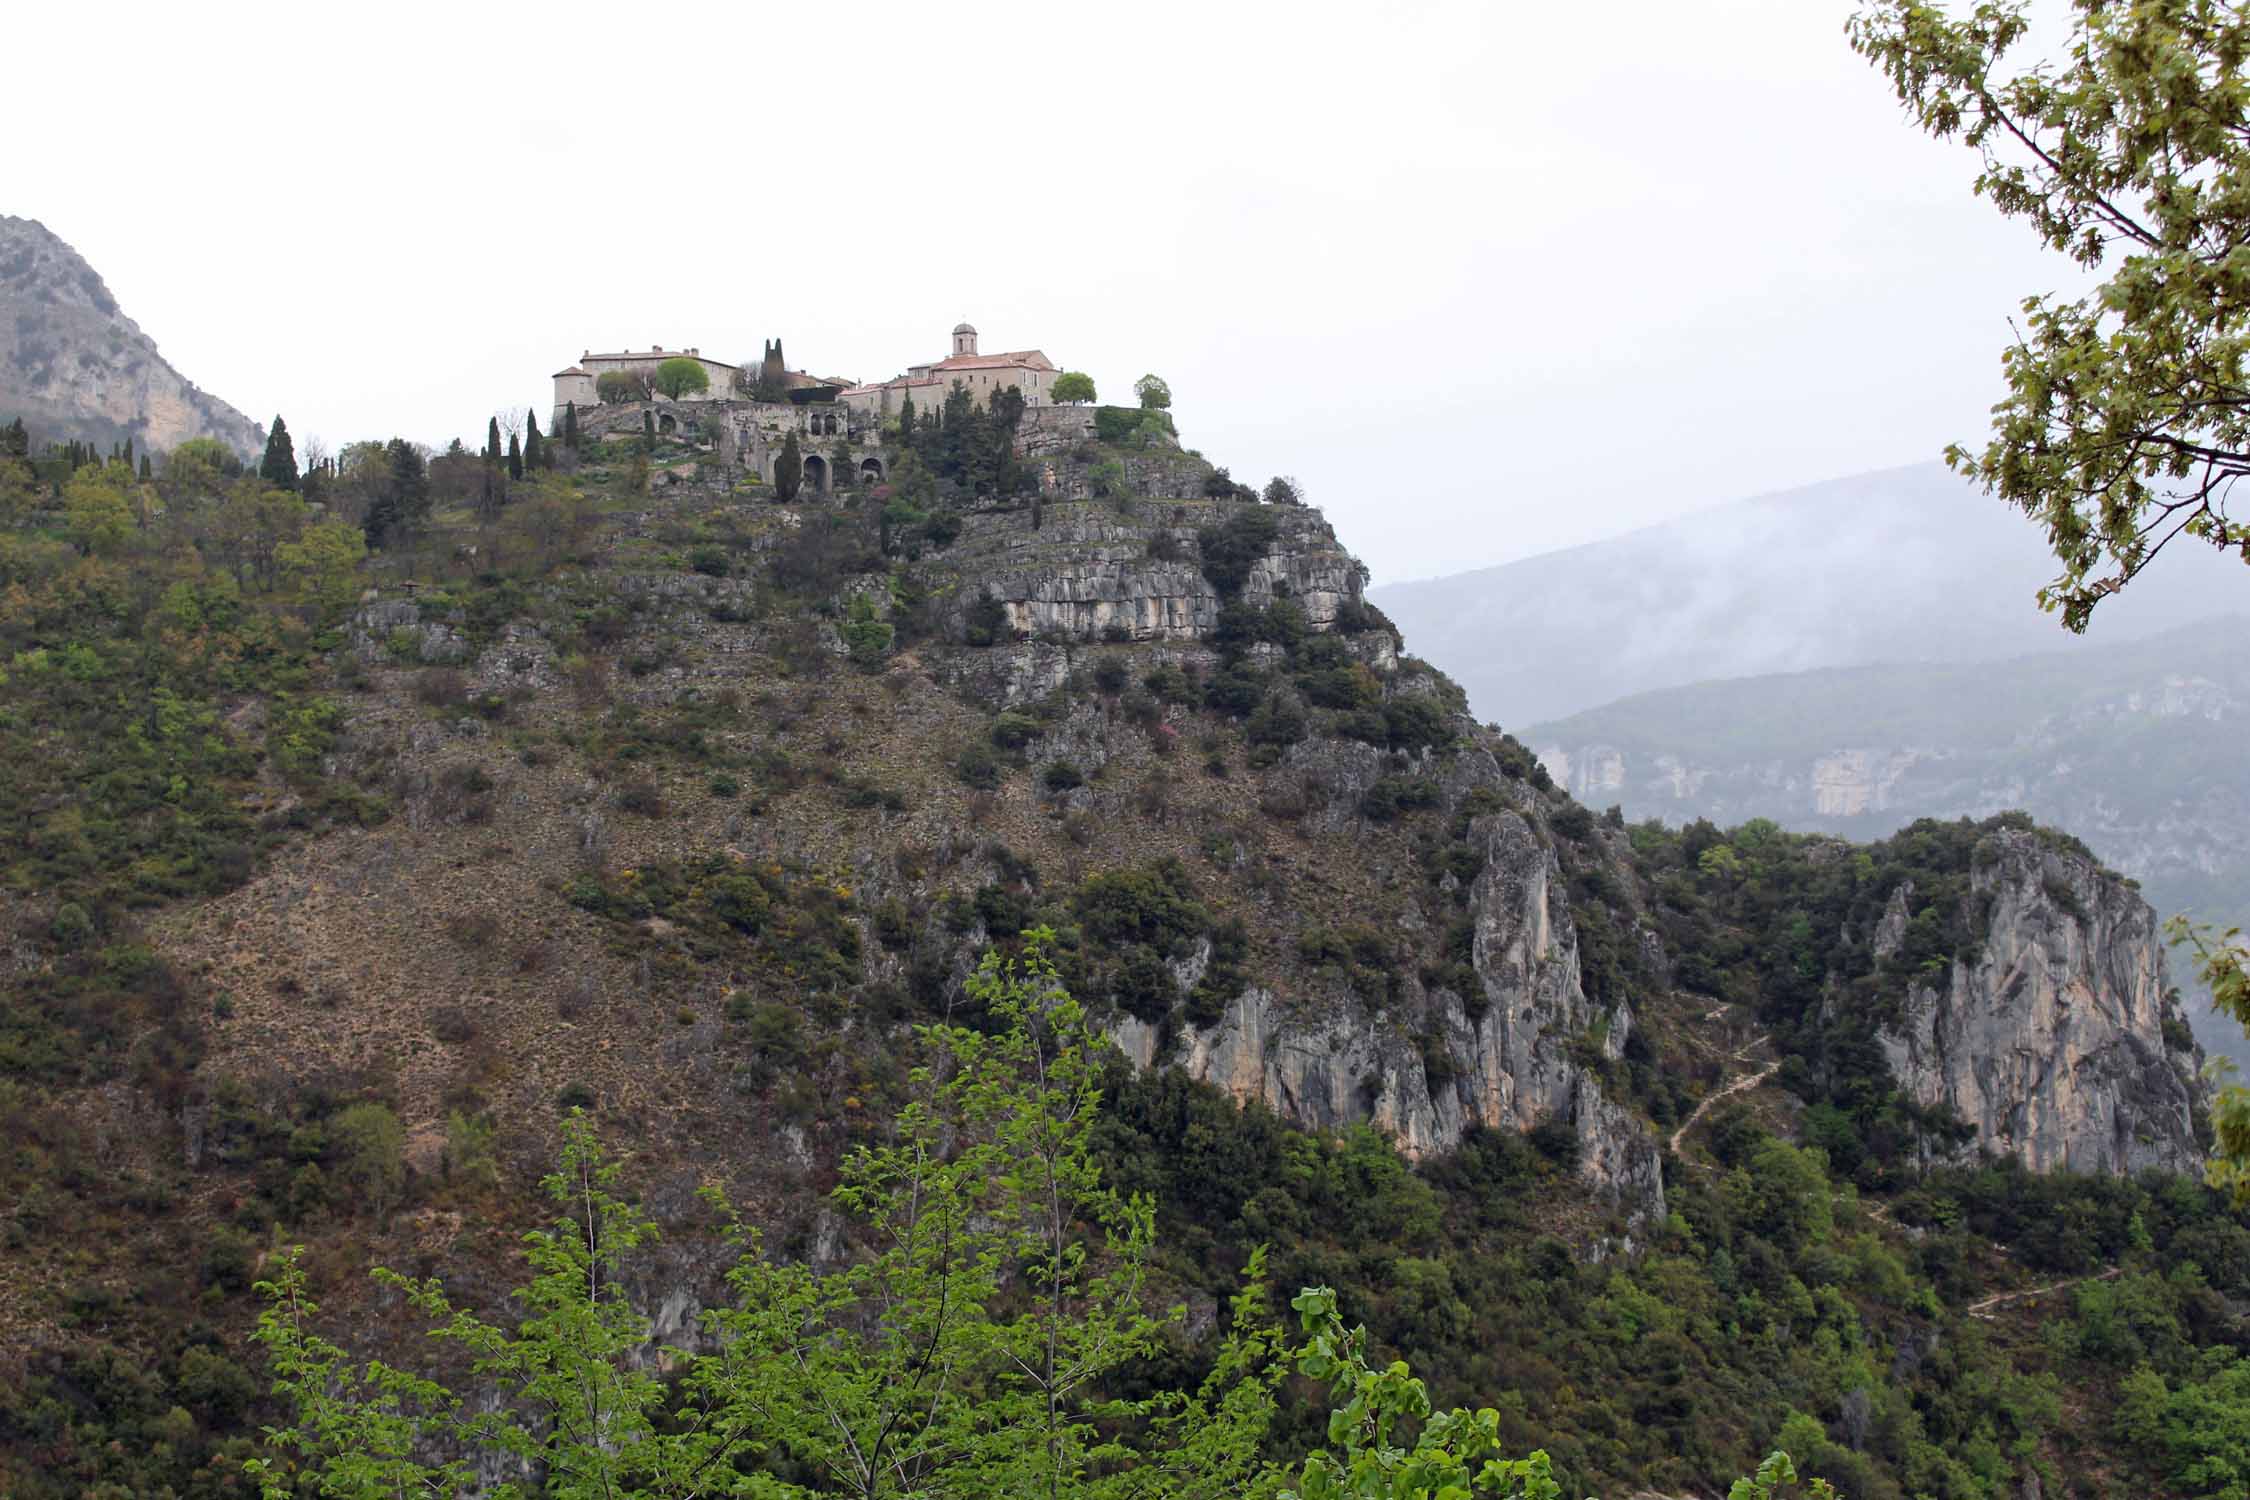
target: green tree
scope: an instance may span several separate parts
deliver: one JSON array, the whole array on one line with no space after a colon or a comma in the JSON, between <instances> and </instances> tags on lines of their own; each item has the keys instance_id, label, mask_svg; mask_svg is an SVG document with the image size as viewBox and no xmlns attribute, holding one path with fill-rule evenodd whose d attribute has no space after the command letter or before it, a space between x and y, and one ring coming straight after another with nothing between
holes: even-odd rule
<instances>
[{"instance_id":1,"label":"green tree","mask_svg":"<svg viewBox=\"0 0 2250 1500\"><path fill-rule=\"evenodd\" d=\"M502 465L504 453L497 416L488 417L488 427L487 442L484 454L485 462L496 469Z\"/></svg>"},{"instance_id":2,"label":"green tree","mask_svg":"<svg viewBox=\"0 0 2250 1500\"><path fill-rule=\"evenodd\" d=\"M578 418L574 402L566 404L562 435L563 446L574 454L580 445Z\"/></svg>"},{"instance_id":3,"label":"green tree","mask_svg":"<svg viewBox=\"0 0 2250 1500\"><path fill-rule=\"evenodd\" d=\"M0 451L0 528L15 528L24 525L40 505L41 493L35 476L29 465Z\"/></svg>"},{"instance_id":4,"label":"green tree","mask_svg":"<svg viewBox=\"0 0 2250 1500\"><path fill-rule=\"evenodd\" d=\"M394 1111L377 1102L363 1102L346 1107L329 1122L328 1131L335 1156L334 1177L355 1192L378 1218L389 1213L405 1183L404 1129Z\"/></svg>"},{"instance_id":5,"label":"green tree","mask_svg":"<svg viewBox=\"0 0 2250 1500\"><path fill-rule=\"evenodd\" d=\"M639 372L630 370L604 372L596 378L597 399L604 404L623 404L647 399L649 393L646 379Z\"/></svg>"},{"instance_id":6,"label":"green tree","mask_svg":"<svg viewBox=\"0 0 2250 1500\"><path fill-rule=\"evenodd\" d=\"M793 431L786 435L775 465L775 486L777 498L784 502L792 501L798 495L803 479L803 461L797 434Z\"/></svg>"},{"instance_id":7,"label":"green tree","mask_svg":"<svg viewBox=\"0 0 2250 1500\"><path fill-rule=\"evenodd\" d=\"M1165 1321L1144 1308L1153 1209L1106 1186L1092 1162L1105 1042L1040 953L1050 934L1034 932L1020 964L989 956L970 988L1000 1028L993 1034L939 1026L920 1033L926 1062L909 1075L910 1102L884 1136L849 1152L832 1196L866 1247L844 1267L825 1270L775 1257L731 1214L730 1303L706 1314L702 1347L678 1352L676 1382L659 1380L642 1357L652 1320L627 1298L622 1272L657 1228L621 1194L619 1172L579 1114L567 1123L560 1167L544 1183L559 1215L527 1241L532 1279L511 1298L520 1317L504 1328L455 1305L439 1283L377 1272L466 1354L471 1378L504 1394L497 1410L468 1407L442 1385L380 1362L359 1363L309 1330L315 1310L295 1251L281 1258L258 1330L289 1420L249 1469L277 1500L302 1476L318 1494L450 1494L466 1482L470 1452L515 1460L546 1473L545 1495L625 1497L800 1494L743 1468L769 1449L821 1477L817 1492L877 1497L955 1494L1210 1499L1271 1494L1271 1476L1258 1457L1283 1371L1281 1332L1263 1320L1263 1256L1257 1256L1214 1371L1196 1389L1123 1402L1105 1391L1129 1364L1152 1354Z\"/></svg>"},{"instance_id":8,"label":"green tree","mask_svg":"<svg viewBox=\"0 0 2250 1500\"><path fill-rule=\"evenodd\" d=\"M526 412L526 431L523 444L522 461L524 468L534 471L547 467L544 442L537 426L535 414Z\"/></svg>"},{"instance_id":9,"label":"green tree","mask_svg":"<svg viewBox=\"0 0 2250 1500\"><path fill-rule=\"evenodd\" d=\"M508 439L506 466L511 480L519 481L523 478L524 468L524 459L518 435L511 433Z\"/></svg>"},{"instance_id":10,"label":"green tree","mask_svg":"<svg viewBox=\"0 0 2250 1500\"><path fill-rule=\"evenodd\" d=\"M430 513L430 494L425 460L413 444L396 437L385 444L356 444L346 453L352 457L361 482L371 491L362 525L369 548L381 548L397 544L417 532Z\"/></svg>"},{"instance_id":11,"label":"green tree","mask_svg":"<svg viewBox=\"0 0 2250 1500\"><path fill-rule=\"evenodd\" d=\"M679 400L688 395L707 393L710 384L708 374L699 360L685 357L674 357L662 361L657 367L654 378L654 389L669 400Z\"/></svg>"},{"instance_id":12,"label":"green tree","mask_svg":"<svg viewBox=\"0 0 2250 1500\"><path fill-rule=\"evenodd\" d=\"M1051 393L1054 402L1074 405L1091 403L1097 400L1095 383L1086 373L1075 371L1066 371L1056 377Z\"/></svg>"},{"instance_id":13,"label":"green tree","mask_svg":"<svg viewBox=\"0 0 2250 1500\"><path fill-rule=\"evenodd\" d=\"M64 523L67 533L82 555L111 556L122 548L133 530L133 514L123 485L107 468L99 469L88 466L73 474L63 490Z\"/></svg>"},{"instance_id":14,"label":"green tree","mask_svg":"<svg viewBox=\"0 0 2250 1500\"><path fill-rule=\"evenodd\" d=\"M278 490L293 492L298 488L299 475L292 440L281 417L277 415L272 424L259 468L259 477Z\"/></svg>"},{"instance_id":15,"label":"green tree","mask_svg":"<svg viewBox=\"0 0 2250 1500\"><path fill-rule=\"evenodd\" d=\"M167 456L157 487L166 504L177 512L201 507L218 498L228 482L242 474L243 466L237 456L222 443L206 437L187 440Z\"/></svg>"},{"instance_id":16,"label":"green tree","mask_svg":"<svg viewBox=\"0 0 2250 1500\"><path fill-rule=\"evenodd\" d=\"M1172 403L1172 394L1168 385L1162 378L1154 374L1144 374L1133 386L1141 408L1152 410L1168 410Z\"/></svg>"},{"instance_id":17,"label":"green tree","mask_svg":"<svg viewBox=\"0 0 2250 1500\"><path fill-rule=\"evenodd\" d=\"M1974 188L2004 214L2026 220L2041 242L2107 277L2084 297L2029 296L2015 343L2002 354L2007 389L1981 453L1953 446L1948 461L2045 528L2062 571L2038 596L2073 631L2082 631L2098 601L2122 589L2179 536L2250 557L2250 525L2227 514L2230 487L2250 471L2250 286L2239 266L2250 231L2250 11L2228 0L2071 0L2075 15L2064 62L2015 67L2008 60L2029 32L2025 0L1985 0L1960 20L1929 0L1872 0L1849 23L1850 44L1885 73L1915 122L1938 139L1960 138L1983 159Z\"/></svg>"},{"instance_id":18,"label":"green tree","mask_svg":"<svg viewBox=\"0 0 2250 1500\"><path fill-rule=\"evenodd\" d=\"M332 612L350 603L356 590L358 570L366 555L365 537L360 529L339 521L322 521L305 528L297 540L280 544L276 553L282 576L325 610Z\"/></svg>"},{"instance_id":19,"label":"green tree","mask_svg":"<svg viewBox=\"0 0 2250 1500\"><path fill-rule=\"evenodd\" d=\"M208 513L207 538L214 557L234 571L238 583L246 587L253 581L269 591L279 582L279 548L297 537L305 520L305 506L297 496L272 487L261 479L243 478L229 488L226 498Z\"/></svg>"}]
</instances>

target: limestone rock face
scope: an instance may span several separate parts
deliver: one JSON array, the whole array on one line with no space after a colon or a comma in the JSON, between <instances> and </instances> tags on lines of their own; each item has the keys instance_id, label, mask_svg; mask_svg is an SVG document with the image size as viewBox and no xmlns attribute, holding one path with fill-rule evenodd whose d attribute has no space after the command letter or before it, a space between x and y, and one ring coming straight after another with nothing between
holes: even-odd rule
<instances>
[{"instance_id":1,"label":"limestone rock face","mask_svg":"<svg viewBox=\"0 0 2250 1500\"><path fill-rule=\"evenodd\" d=\"M1025 635L1084 640L1185 641L1206 639L1216 628L1222 601L1197 561L1196 531L1226 513L1208 501L1143 501L1129 517L1098 503L1047 506L1036 530L1011 513L975 516L947 558L963 577L956 604L956 629L964 628L968 610L982 598L1000 602L1008 630ZM1365 567L1343 549L1318 512L1299 507L1270 507L1280 529L1267 554L1252 565L1240 597L1259 607L1285 596L1298 602L1315 630L1331 628L1344 604L1363 601Z\"/></svg>"},{"instance_id":2,"label":"limestone rock face","mask_svg":"<svg viewBox=\"0 0 2250 1500\"><path fill-rule=\"evenodd\" d=\"M1594 1075L1571 1056L1571 1042L1585 1040L1616 1057L1634 1022L1628 1005L1602 1016L1581 987L1577 939L1558 862L1527 820L1513 811L1478 816L1471 828L1487 859L1470 892L1474 968L1481 992L1472 997L1410 983L1403 1010L1443 1039L1444 1076L1437 1081L1417 1042L1396 1019L1342 995L1285 1003L1270 990L1253 986L1237 996L1218 1025L1186 1033L1169 1059L1156 1056L1154 1028L1127 1019L1115 1032L1122 1048L1143 1067L1168 1060L1239 1099L1260 1099L1293 1124L1321 1129L1368 1120L1393 1138L1405 1155L1418 1158L1448 1151L1474 1126L1524 1129L1549 1119L1567 1120L1579 1135L1582 1176L1637 1223L1662 1219L1664 1206L1657 1142L1633 1110L1604 1096Z\"/></svg>"},{"instance_id":3,"label":"limestone rock face","mask_svg":"<svg viewBox=\"0 0 2250 1500\"><path fill-rule=\"evenodd\" d=\"M2156 913L2131 887L2082 856L2057 851L2028 831L1997 834L1972 871L1972 901L1990 906L1982 953L1973 964L1955 960L1941 978L1912 986L1901 1022L1883 1043L1903 1090L1925 1106L1945 1106L1976 1128L1978 1146L2038 1170L2127 1173L2151 1166L2190 1172L2201 1167L2192 1118L2198 1087L2194 1052L2168 1051L2164 1022L2174 1019ZM1902 888L1875 939L1878 957L1895 952L1904 935L1907 892Z\"/></svg>"},{"instance_id":4,"label":"limestone rock face","mask_svg":"<svg viewBox=\"0 0 2250 1500\"><path fill-rule=\"evenodd\" d=\"M0 215L0 412L23 417L36 443L75 437L104 447L130 437L141 450L167 451L192 438L211 437L249 458L262 451L265 429L239 411L197 388L163 359L152 340L121 309L98 274L70 246L37 221Z\"/></svg>"}]
</instances>

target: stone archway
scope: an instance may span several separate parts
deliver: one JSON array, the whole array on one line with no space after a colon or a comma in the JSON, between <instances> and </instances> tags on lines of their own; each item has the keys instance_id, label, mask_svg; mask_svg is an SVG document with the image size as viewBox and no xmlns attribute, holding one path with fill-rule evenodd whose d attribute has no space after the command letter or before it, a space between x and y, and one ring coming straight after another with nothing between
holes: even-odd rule
<instances>
[{"instance_id":1,"label":"stone archway","mask_svg":"<svg viewBox=\"0 0 2250 1500\"><path fill-rule=\"evenodd\" d=\"M828 460L820 455L809 455L803 459L803 489L815 494L827 494L830 489L830 472Z\"/></svg>"},{"instance_id":2,"label":"stone archway","mask_svg":"<svg viewBox=\"0 0 2250 1500\"><path fill-rule=\"evenodd\" d=\"M874 457L867 457L862 460L859 466L860 479L863 484L871 485L883 482L885 476L881 459Z\"/></svg>"},{"instance_id":3,"label":"stone archway","mask_svg":"<svg viewBox=\"0 0 2250 1500\"><path fill-rule=\"evenodd\" d=\"M667 414L661 414L657 420L657 431L661 434L671 434L677 431L678 424L674 416Z\"/></svg>"}]
</instances>

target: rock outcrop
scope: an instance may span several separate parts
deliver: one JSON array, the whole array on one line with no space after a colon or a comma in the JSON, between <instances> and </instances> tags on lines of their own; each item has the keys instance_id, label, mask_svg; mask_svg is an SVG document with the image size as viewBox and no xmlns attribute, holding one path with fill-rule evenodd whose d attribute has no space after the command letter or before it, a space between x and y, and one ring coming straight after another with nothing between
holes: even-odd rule
<instances>
[{"instance_id":1,"label":"rock outcrop","mask_svg":"<svg viewBox=\"0 0 2250 1500\"><path fill-rule=\"evenodd\" d=\"M2132 887L2082 855L2060 851L2033 832L2000 832L1979 850L1968 899L1987 912L1981 952L1973 962L1955 960L1938 981L1912 983L1898 1028L1884 1036L1884 1048L1902 1089L1924 1106L1942 1106L1976 1129L1975 1145L2038 1170L2126 1173L2150 1166L2190 1172L2201 1164L2193 1117L2197 1093L2194 1052L2173 1050L2182 1028L2168 986L2156 915ZM1899 950L1912 894L1903 887L1894 897L1874 944L1879 960Z\"/></svg>"},{"instance_id":2,"label":"rock outcrop","mask_svg":"<svg viewBox=\"0 0 2250 1500\"><path fill-rule=\"evenodd\" d=\"M1006 628L1019 634L1085 640L1179 641L1207 639L1216 628L1223 600L1198 562L1196 531L1226 513L1224 506L1202 501L1137 502L1130 516L1102 506L1054 506L1031 528L1016 511L975 514L948 559L964 580L955 597L958 618L984 598L1001 603ZM1297 601L1315 631L1331 627L1346 603L1362 603L1367 570L1338 543L1320 513L1304 507L1271 507L1279 526L1267 553L1252 564L1239 594L1244 602L1260 607L1282 597Z\"/></svg>"},{"instance_id":3,"label":"rock outcrop","mask_svg":"<svg viewBox=\"0 0 2250 1500\"><path fill-rule=\"evenodd\" d=\"M1581 985L1577 938L1555 853L1522 814L1507 810L1474 818L1470 831L1486 858L1468 896L1477 994L1465 995L1412 982L1396 1013L1376 1012L1348 995L1286 1003L1267 988L1252 985L1235 998L1218 1025L1186 1032L1168 1058L1159 1056L1156 1028L1126 1019L1115 1033L1123 1049L1143 1067L1168 1060L1241 1100L1260 1099L1283 1118L1307 1128L1333 1128L1367 1120L1392 1137L1410 1158L1442 1154L1476 1126L1525 1129L1553 1119L1568 1123L1578 1137L1581 1175L1635 1223L1661 1221L1665 1210L1658 1147L1645 1119L1603 1093L1598 1078L1573 1050L1589 1046L1608 1059L1618 1058L1635 1022L1629 1004L1603 1013ZM1397 1017L1418 1016L1423 1034L1440 1039L1436 1064Z\"/></svg>"},{"instance_id":4,"label":"rock outcrop","mask_svg":"<svg viewBox=\"0 0 2250 1500\"><path fill-rule=\"evenodd\" d=\"M258 423L190 383L160 355L155 344L122 310L98 274L77 252L38 221L0 215L0 420L21 416L37 441L77 439L105 447L130 437L141 449L169 450L192 438L209 437L248 457L260 451L266 434Z\"/></svg>"}]
</instances>

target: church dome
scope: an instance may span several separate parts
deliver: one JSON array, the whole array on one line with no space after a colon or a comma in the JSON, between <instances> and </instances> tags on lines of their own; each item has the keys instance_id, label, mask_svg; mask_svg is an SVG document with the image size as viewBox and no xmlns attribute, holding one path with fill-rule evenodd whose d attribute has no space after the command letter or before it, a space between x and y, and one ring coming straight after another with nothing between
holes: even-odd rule
<instances>
[{"instance_id":1,"label":"church dome","mask_svg":"<svg viewBox=\"0 0 2250 1500\"><path fill-rule=\"evenodd\" d=\"M977 331L972 325L965 321L956 326L952 331L955 335L966 334L973 334Z\"/></svg>"}]
</instances>

